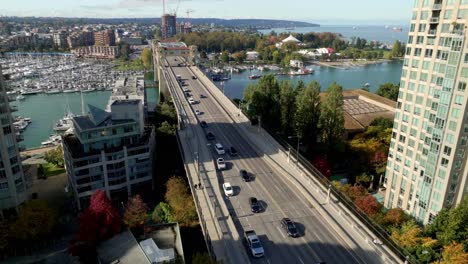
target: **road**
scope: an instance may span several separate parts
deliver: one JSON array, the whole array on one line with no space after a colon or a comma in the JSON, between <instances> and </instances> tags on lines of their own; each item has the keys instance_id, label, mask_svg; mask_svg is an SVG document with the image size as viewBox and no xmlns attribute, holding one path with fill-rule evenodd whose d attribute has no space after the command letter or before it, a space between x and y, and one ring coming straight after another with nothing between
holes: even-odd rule
<instances>
[{"instance_id":1,"label":"road","mask_svg":"<svg viewBox=\"0 0 468 264\"><path fill-rule=\"evenodd\" d=\"M281 173L270 166L264 159L263 154L254 149L238 131L232 121L223 109L198 79L192 79L193 74L188 67L171 67L175 74L180 75L187 85L191 95L198 103L193 105L185 104L187 112L198 110L202 113L197 116L198 121L205 121L209 124L205 131L212 131L215 135L216 139L212 141L202 140L201 146L209 149L213 160L221 156L227 161L228 170L218 171L219 187L222 191L222 182L230 182L234 187L235 195L229 198L223 197L240 235L246 230L252 229L258 234L265 249L265 258L251 259L252 263L314 263L322 261L329 263L382 263L378 260L365 252L353 249L330 227L330 223L326 223L314 207L301 196L299 190L285 179ZM280 220L284 217L289 217L295 222L301 234L300 238L290 238L280 227ZM218 155L214 149L214 143L221 143L226 149L232 145L239 151L239 156ZM263 212L256 214L251 213L248 201L249 197L255 197L261 201ZM239 169L246 169L254 180L250 182L244 182L239 175ZM174 58L167 58L171 66L176 66L180 60L174 61ZM201 93L207 98L200 98Z\"/></svg>"}]
</instances>

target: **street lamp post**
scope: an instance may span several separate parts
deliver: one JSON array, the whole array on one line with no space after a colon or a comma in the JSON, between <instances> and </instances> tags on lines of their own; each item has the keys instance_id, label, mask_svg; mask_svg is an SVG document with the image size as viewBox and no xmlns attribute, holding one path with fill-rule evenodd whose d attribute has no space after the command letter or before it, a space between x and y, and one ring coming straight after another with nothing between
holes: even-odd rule
<instances>
[{"instance_id":1,"label":"street lamp post","mask_svg":"<svg viewBox=\"0 0 468 264\"><path fill-rule=\"evenodd\" d=\"M299 155L300 138L299 136L296 136L297 140L296 156L296 165L298 165ZM288 136L289 139L295 138L292 136ZM288 154L288 162L289 160L289 152Z\"/></svg>"}]
</instances>

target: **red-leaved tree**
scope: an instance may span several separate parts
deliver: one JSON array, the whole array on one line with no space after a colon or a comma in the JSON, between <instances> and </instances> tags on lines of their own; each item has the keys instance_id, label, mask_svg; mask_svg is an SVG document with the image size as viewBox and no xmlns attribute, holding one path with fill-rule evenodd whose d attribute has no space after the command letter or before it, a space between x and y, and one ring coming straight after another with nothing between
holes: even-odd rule
<instances>
[{"instance_id":1,"label":"red-leaved tree","mask_svg":"<svg viewBox=\"0 0 468 264\"><path fill-rule=\"evenodd\" d=\"M359 198L365 196L367 193L366 189L362 186L358 185L357 186L353 186L349 188L348 193L349 198L353 200L354 201Z\"/></svg>"},{"instance_id":2,"label":"red-leaved tree","mask_svg":"<svg viewBox=\"0 0 468 264\"><path fill-rule=\"evenodd\" d=\"M90 206L84 211L80 217L79 223L78 240L81 241L98 241L107 239L120 232L122 224L121 218L117 210L113 206L103 190L97 190L91 197L90 202Z\"/></svg>"},{"instance_id":3,"label":"red-leaved tree","mask_svg":"<svg viewBox=\"0 0 468 264\"><path fill-rule=\"evenodd\" d=\"M312 163L322 174L328 178L332 175L331 168L331 167L327 160L322 156L316 156L312 161Z\"/></svg>"},{"instance_id":4,"label":"red-leaved tree","mask_svg":"<svg viewBox=\"0 0 468 264\"><path fill-rule=\"evenodd\" d=\"M372 195L368 194L368 195L357 198L355 202L355 205L365 213L369 216L373 216L379 212L380 212L382 205L379 203L377 201Z\"/></svg>"}]
</instances>

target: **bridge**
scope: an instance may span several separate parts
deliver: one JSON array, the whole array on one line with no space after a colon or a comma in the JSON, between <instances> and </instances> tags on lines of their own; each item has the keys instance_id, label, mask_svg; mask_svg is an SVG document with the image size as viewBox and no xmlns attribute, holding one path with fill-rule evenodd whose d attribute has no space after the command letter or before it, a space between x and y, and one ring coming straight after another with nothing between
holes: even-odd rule
<instances>
[{"instance_id":1,"label":"bridge","mask_svg":"<svg viewBox=\"0 0 468 264\"><path fill-rule=\"evenodd\" d=\"M165 96L171 96L175 105L179 120L177 135L189 182L194 198L208 250L213 257L226 263L325 263L400 263L399 259L385 246L375 242L373 234L345 208L303 168L295 162L294 157L261 128L251 125L248 119L211 81L195 64L196 56L196 48L177 44L172 45L155 42L153 48L155 67L155 79L159 83L161 93ZM243 233L247 230L255 230L265 250L264 258L255 259L250 256L243 241ZM296 238L288 237L286 233L280 226L280 220L286 216L296 223L300 236ZM228 154L218 155L214 148L214 143L220 143L226 148L234 146L238 153L234 156ZM252 213L248 199L255 196L259 201L263 210L259 213ZM234 195L228 198L224 194L222 184L228 182L233 186ZM223 156L227 165L227 170L217 170L216 159ZM247 170L252 180L245 183L239 174L239 170ZM206 135L209 131L215 135L215 140L208 140ZM182 48L179 52L172 49L178 45ZM195 102L189 103L188 92ZM203 120L208 125L204 128L200 125ZM164 47L171 47L169 53ZM202 188L194 188L200 184Z\"/></svg>"}]
</instances>

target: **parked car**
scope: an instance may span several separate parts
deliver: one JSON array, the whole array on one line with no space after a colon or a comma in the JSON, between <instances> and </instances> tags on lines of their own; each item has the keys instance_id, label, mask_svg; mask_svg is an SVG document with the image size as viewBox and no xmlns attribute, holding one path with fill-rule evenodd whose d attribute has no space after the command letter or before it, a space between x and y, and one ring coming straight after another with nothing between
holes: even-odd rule
<instances>
[{"instance_id":1,"label":"parked car","mask_svg":"<svg viewBox=\"0 0 468 264\"><path fill-rule=\"evenodd\" d=\"M191 97L188 99L189 103L193 105L194 104L196 104L196 101Z\"/></svg>"},{"instance_id":2,"label":"parked car","mask_svg":"<svg viewBox=\"0 0 468 264\"><path fill-rule=\"evenodd\" d=\"M195 110L195 114L197 115L201 115L203 113L199 110Z\"/></svg>"},{"instance_id":3,"label":"parked car","mask_svg":"<svg viewBox=\"0 0 468 264\"><path fill-rule=\"evenodd\" d=\"M251 209L251 211L254 213L260 213L261 211L261 207L259 202L255 197L251 197L249 198L249 202Z\"/></svg>"},{"instance_id":4,"label":"parked car","mask_svg":"<svg viewBox=\"0 0 468 264\"><path fill-rule=\"evenodd\" d=\"M223 158L218 158L217 161L217 166L218 170L222 170L226 169L226 164Z\"/></svg>"},{"instance_id":5,"label":"parked car","mask_svg":"<svg viewBox=\"0 0 468 264\"><path fill-rule=\"evenodd\" d=\"M214 140L215 139L215 135L211 132L207 132L206 134L206 138L209 140Z\"/></svg>"},{"instance_id":6,"label":"parked car","mask_svg":"<svg viewBox=\"0 0 468 264\"><path fill-rule=\"evenodd\" d=\"M230 183L228 182L224 182L222 186L223 186L224 193L227 197L232 196L233 196L234 192L232 187Z\"/></svg>"},{"instance_id":7,"label":"parked car","mask_svg":"<svg viewBox=\"0 0 468 264\"><path fill-rule=\"evenodd\" d=\"M204 128L208 127L207 122L205 121L201 121L200 124L201 127Z\"/></svg>"},{"instance_id":8,"label":"parked car","mask_svg":"<svg viewBox=\"0 0 468 264\"><path fill-rule=\"evenodd\" d=\"M293 221L288 218L283 218L281 221L281 226L286 232L288 236L294 237L298 237L299 235L298 231Z\"/></svg>"},{"instance_id":9,"label":"parked car","mask_svg":"<svg viewBox=\"0 0 468 264\"><path fill-rule=\"evenodd\" d=\"M225 154L225 151L223 145L220 143L216 143L215 146L214 146L217 153L217 154L221 155Z\"/></svg>"},{"instance_id":10,"label":"parked car","mask_svg":"<svg viewBox=\"0 0 468 264\"><path fill-rule=\"evenodd\" d=\"M250 177L247 171L242 169L242 170L239 171L239 174L241 177L245 182L249 182L250 181Z\"/></svg>"},{"instance_id":11,"label":"parked car","mask_svg":"<svg viewBox=\"0 0 468 264\"><path fill-rule=\"evenodd\" d=\"M192 78L193 80L197 79L197 77L193 75Z\"/></svg>"}]
</instances>

